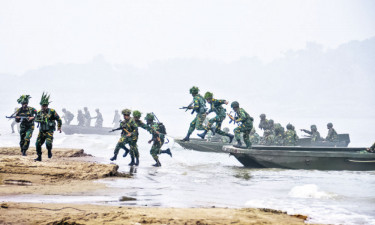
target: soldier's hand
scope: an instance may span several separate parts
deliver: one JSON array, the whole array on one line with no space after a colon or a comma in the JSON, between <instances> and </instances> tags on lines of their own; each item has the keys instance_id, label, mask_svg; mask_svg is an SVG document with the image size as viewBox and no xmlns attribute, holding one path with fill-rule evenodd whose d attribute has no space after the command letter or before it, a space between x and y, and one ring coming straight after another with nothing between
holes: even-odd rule
<instances>
[{"instance_id":1,"label":"soldier's hand","mask_svg":"<svg viewBox=\"0 0 375 225\"><path fill-rule=\"evenodd\" d=\"M129 133L125 136L130 137L131 135L131 133Z\"/></svg>"},{"instance_id":2,"label":"soldier's hand","mask_svg":"<svg viewBox=\"0 0 375 225\"><path fill-rule=\"evenodd\" d=\"M225 103L227 106L229 102L227 101L225 101Z\"/></svg>"},{"instance_id":3,"label":"soldier's hand","mask_svg":"<svg viewBox=\"0 0 375 225\"><path fill-rule=\"evenodd\" d=\"M28 120L30 121L34 119L36 117L29 117Z\"/></svg>"},{"instance_id":4,"label":"soldier's hand","mask_svg":"<svg viewBox=\"0 0 375 225\"><path fill-rule=\"evenodd\" d=\"M20 119L20 117L18 116L14 117L17 119Z\"/></svg>"}]
</instances>

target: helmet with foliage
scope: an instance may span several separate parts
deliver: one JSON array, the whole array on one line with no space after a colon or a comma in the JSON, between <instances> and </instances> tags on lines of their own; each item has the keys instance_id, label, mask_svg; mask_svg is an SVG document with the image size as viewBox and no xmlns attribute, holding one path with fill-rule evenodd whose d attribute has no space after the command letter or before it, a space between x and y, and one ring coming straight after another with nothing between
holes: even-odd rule
<instances>
[{"instance_id":1,"label":"helmet with foliage","mask_svg":"<svg viewBox=\"0 0 375 225\"><path fill-rule=\"evenodd\" d=\"M133 111L133 117L136 118L140 118L141 116L141 112L137 110Z\"/></svg>"},{"instance_id":2,"label":"helmet with foliage","mask_svg":"<svg viewBox=\"0 0 375 225\"><path fill-rule=\"evenodd\" d=\"M154 119L154 115L150 113L147 113L145 117L145 120L148 121L153 121Z\"/></svg>"},{"instance_id":3,"label":"helmet with foliage","mask_svg":"<svg viewBox=\"0 0 375 225\"><path fill-rule=\"evenodd\" d=\"M199 88L195 86L192 86L194 87L190 88L190 94L198 94L199 90Z\"/></svg>"},{"instance_id":4,"label":"helmet with foliage","mask_svg":"<svg viewBox=\"0 0 375 225\"><path fill-rule=\"evenodd\" d=\"M237 101L233 101L231 104L231 107L234 108L238 108L239 107L239 103Z\"/></svg>"},{"instance_id":5,"label":"helmet with foliage","mask_svg":"<svg viewBox=\"0 0 375 225\"><path fill-rule=\"evenodd\" d=\"M131 110L129 109L124 109L123 111L122 109L122 114L125 115L130 116L131 112Z\"/></svg>"},{"instance_id":6,"label":"helmet with foliage","mask_svg":"<svg viewBox=\"0 0 375 225\"><path fill-rule=\"evenodd\" d=\"M43 92L40 103L40 105L44 106L42 105L49 105L50 101L49 102L50 95L46 95L48 94Z\"/></svg>"},{"instance_id":7,"label":"helmet with foliage","mask_svg":"<svg viewBox=\"0 0 375 225\"><path fill-rule=\"evenodd\" d=\"M28 104L29 100L31 97L30 95L24 95L20 96L20 98L16 101L20 104Z\"/></svg>"},{"instance_id":8,"label":"helmet with foliage","mask_svg":"<svg viewBox=\"0 0 375 225\"><path fill-rule=\"evenodd\" d=\"M205 99L212 99L213 97L213 93L209 92L206 92L204 96Z\"/></svg>"}]
</instances>

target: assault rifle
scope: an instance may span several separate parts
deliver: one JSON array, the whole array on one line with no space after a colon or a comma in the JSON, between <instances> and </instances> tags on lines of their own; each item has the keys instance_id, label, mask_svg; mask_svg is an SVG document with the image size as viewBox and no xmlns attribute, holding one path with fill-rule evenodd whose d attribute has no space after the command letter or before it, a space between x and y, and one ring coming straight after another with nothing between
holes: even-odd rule
<instances>
[{"instance_id":1,"label":"assault rifle","mask_svg":"<svg viewBox=\"0 0 375 225\"><path fill-rule=\"evenodd\" d=\"M122 127L118 127L120 128L113 129L110 131L108 132L113 132L118 130L122 130L126 132L127 134L131 134L128 130Z\"/></svg>"},{"instance_id":2,"label":"assault rifle","mask_svg":"<svg viewBox=\"0 0 375 225\"><path fill-rule=\"evenodd\" d=\"M195 108L194 110L193 108L194 101L192 101L188 106L184 106L178 109L186 109L185 112L191 109L193 109L192 111L191 113L192 115L195 111Z\"/></svg>"},{"instance_id":3,"label":"assault rifle","mask_svg":"<svg viewBox=\"0 0 375 225\"><path fill-rule=\"evenodd\" d=\"M236 121L235 116L234 118L231 114L232 112L228 113L227 114L230 119L229 124L233 122L234 124L238 123L236 124L240 125L239 122Z\"/></svg>"},{"instance_id":4,"label":"assault rifle","mask_svg":"<svg viewBox=\"0 0 375 225\"><path fill-rule=\"evenodd\" d=\"M26 120L24 119L28 120L29 118L29 116L17 116L11 115L13 116L6 116L7 119L18 119L18 118L22 120L20 121Z\"/></svg>"}]
</instances>

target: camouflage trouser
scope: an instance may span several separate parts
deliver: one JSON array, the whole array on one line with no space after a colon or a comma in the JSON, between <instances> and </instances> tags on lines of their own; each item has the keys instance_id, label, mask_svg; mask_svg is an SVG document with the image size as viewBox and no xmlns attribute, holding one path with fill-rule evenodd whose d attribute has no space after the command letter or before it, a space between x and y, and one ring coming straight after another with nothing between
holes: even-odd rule
<instances>
[{"instance_id":1,"label":"camouflage trouser","mask_svg":"<svg viewBox=\"0 0 375 225\"><path fill-rule=\"evenodd\" d=\"M27 127L21 127L20 132L20 145L21 151L23 150L27 151L27 148L28 150L30 144L30 140L32 136L34 128L34 124L33 126Z\"/></svg>"},{"instance_id":2,"label":"camouflage trouser","mask_svg":"<svg viewBox=\"0 0 375 225\"><path fill-rule=\"evenodd\" d=\"M214 130L215 128L215 132L220 135L228 136L228 133L225 132L221 130L221 126L224 119L225 119L225 115L224 117L222 116L215 116L214 118L210 119L206 127L204 128L208 131L212 129L212 124L216 123Z\"/></svg>"},{"instance_id":3,"label":"camouflage trouser","mask_svg":"<svg viewBox=\"0 0 375 225\"><path fill-rule=\"evenodd\" d=\"M54 131L39 131L39 132L36 143L36 151L38 155L42 155L42 150L41 146L46 142L46 147L48 151L52 150L53 136Z\"/></svg>"},{"instance_id":4,"label":"camouflage trouser","mask_svg":"<svg viewBox=\"0 0 375 225\"><path fill-rule=\"evenodd\" d=\"M197 114L195 119L190 123L190 125L188 133L191 134L192 134L195 129L200 130L204 130L203 123L206 117L206 114L204 113L202 114Z\"/></svg>"},{"instance_id":5,"label":"camouflage trouser","mask_svg":"<svg viewBox=\"0 0 375 225\"><path fill-rule=\"evenodd\" d=\"M138 158L139 156L139 154L137 146L137 139L135 139L135 140L131 137L122 136L119 140L116 146L114 151L114 155L116 155L118 154L120 149L126 149L125 146L127 144L129 144L130 148L130 156Z\"/></svg>"},{"instance_id":6,"label":"camouflage trouser","mask_svg":"<svg viewBox=\"0 0 375 225\"><path fill-rule=\"evenodd\" d=\"M163 140L161 137L160 142L158 140L154 140L150 152L151 155L154 159L156 162L158 159L158 155L160 154L160 150L162 146L164 143L164 138Z\"/></svg>"},{"instance_id":7,"label":"camouflage trouser","mask_svg":"<svg viewBox=\"0 0 375 225\"><path fill-rule=\"evenodd\" d=\"M242 140L241 139L241 133L243 133L243 138L247 148L250 148L251 146L251 144L249 135L253 127L252 123L250 124L242 124L236 128L234 129L235 139L238 141Z\"/></svg>"}]
</instances>

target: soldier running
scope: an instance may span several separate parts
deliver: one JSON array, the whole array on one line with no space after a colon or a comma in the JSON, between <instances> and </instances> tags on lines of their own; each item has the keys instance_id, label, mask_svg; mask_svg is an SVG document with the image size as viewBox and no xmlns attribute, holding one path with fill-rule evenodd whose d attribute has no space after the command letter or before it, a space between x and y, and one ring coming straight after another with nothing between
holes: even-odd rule
<instances>
[{"instance_id":1,"label":"soldier running","mask_svg":"<svg viewBox=\"0 0 375 225\"><path fill-rule=\"evenodd\" d=\"M42 161L42 146L46 141L46 147L48 151L48 158L52 158L52 150L53 138L53 134L56 128L56 120L57 122L57 130L61 133L62 120L54 109L48 108L50 96L43 93L40 103L42 109L38 113L36 117L36 122L38 122L40 127L39 128L39 132L36 143L36 147L37 157L34 161Z\"/></svg>"},{"instance_id":2,"label":"soldier running","mask_svg":"<svg viewBox=\"0 0 375 225\"><path fill-rule=\"evenodd\" d=\"M241 139L241 133L243 133L243 138L246 145L246 148L250 149L252 144L251 144L249 135L253 127L253 119L244 109L239 107L239 102L235 101L231 103L231 106L236 113L237 117L231 118L232 119L237 123L241 123L238 127L234 129L235 137L236 141L237 139L237 144L233 146L236 147L240 147L242 146Z\"/></svg>"},{"instance_id":3,"label":"soldier running","mask_svg":"<svg viewBox=\"0 0 375 225\"><path fill-rule=\"evenodd\" d=\"M234 135L225 132L221 130L221 126L223 121L226 117L226 109L221 105L225 104L228 105L228 101L215 99L213 98L213 94L210 92L206 92L204 97L206 101L210 104L210 109L208 112L208 114L212 112L213 112L217 115L215 117L209 120L207 126L204 127L205 131L201 134L196 134L203 139L204 139L208 131L210 130L214 133L213 134L217 133L217 134L229 137L229 143L231 143L234 137ZM212 126L215 122L215 126L213 129Z\"/></svg>"}]
</instances>

